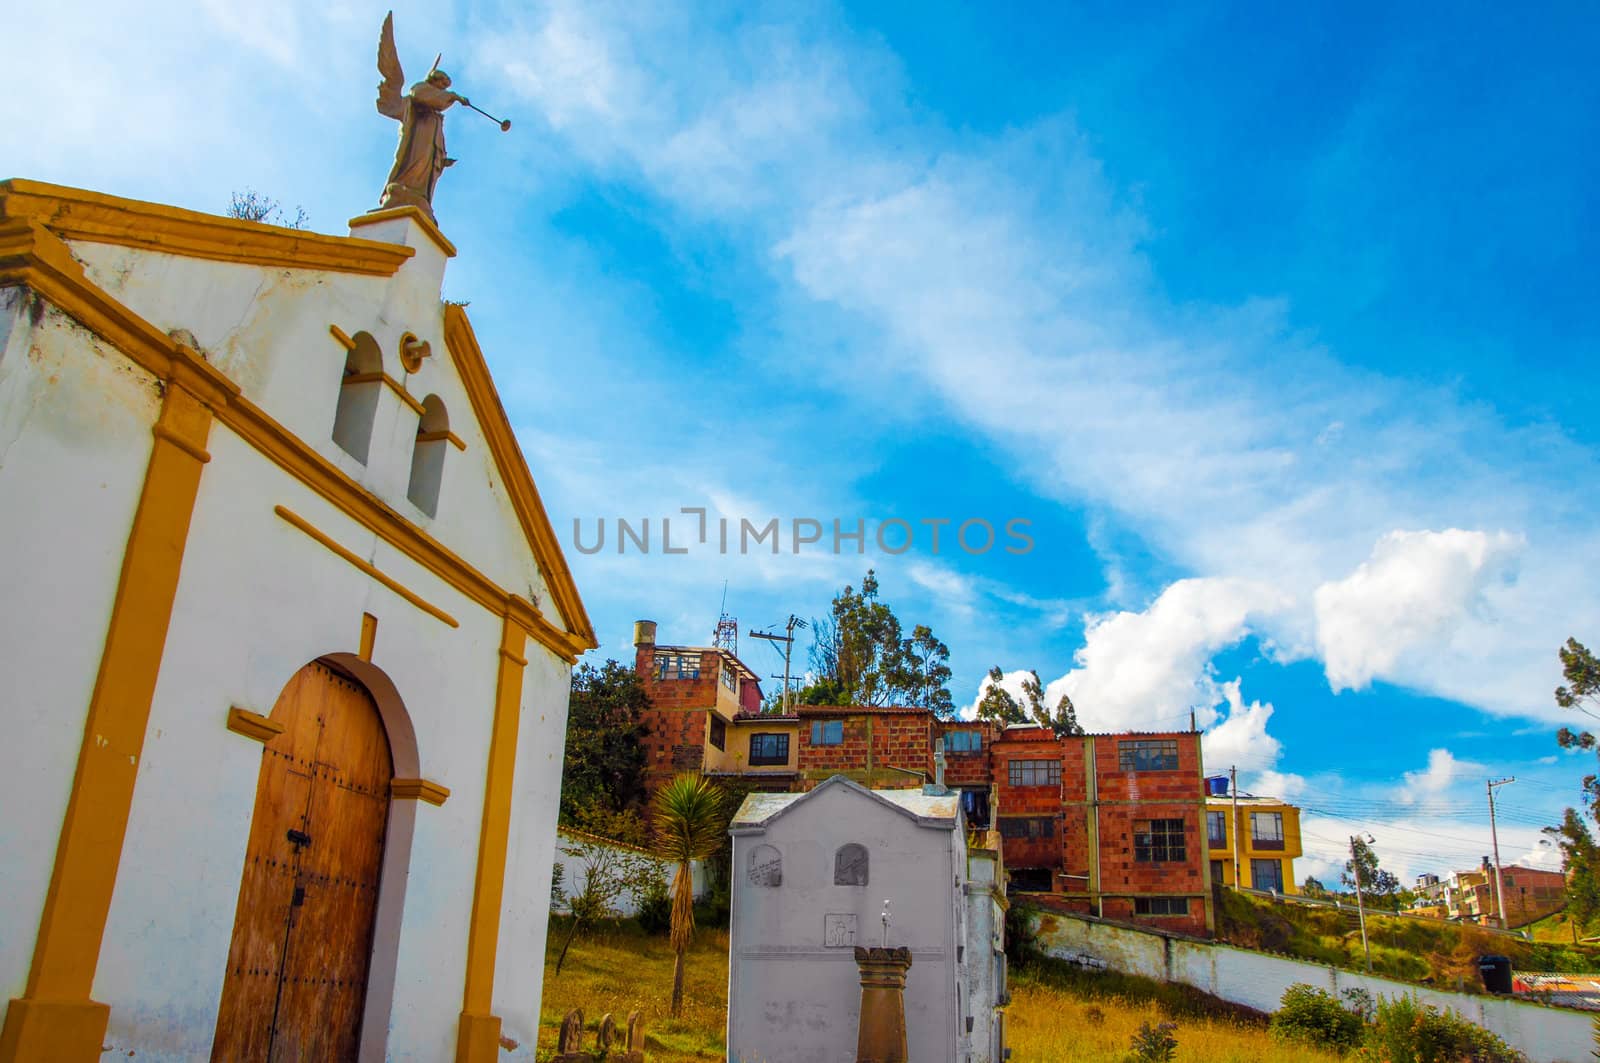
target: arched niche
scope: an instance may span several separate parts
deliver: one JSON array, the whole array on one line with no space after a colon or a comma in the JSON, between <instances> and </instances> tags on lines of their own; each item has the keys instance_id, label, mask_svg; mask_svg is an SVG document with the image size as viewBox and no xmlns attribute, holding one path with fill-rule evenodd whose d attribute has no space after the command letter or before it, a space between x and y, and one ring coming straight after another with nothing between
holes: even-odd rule
<instances>
[{"instance_id":1,"label":"arched niche","mask_svg":"<svg viewBox=\"0 0 1600 1063\"><path fill-rule=\"evenodd\" d=\"M770 844L759 844L750 851L747 872L748 881L751 885L764 888L775 888L782 885L782 859L779 850Z\"/></svg>"},{"instance_id":2,"label":"arched niche","mask_svg":"<svg viewBox=\"0 0 1600 1063\"><path fill-rule=\"evenodd\" d=\"M382 350L369 332L361 331L352 335L341 382L332 435L337 445L363 464L368 461L370 446L383 378Z\"/></svg>"},{"instance_id":3,"label":"arched niche","mask_svg":"<svg viewBox=\"0 0 1600 1063\"><path fill-rule=\"evenodd\" d=\"M430 517L437 515L437 507L447 449L450 445L450 429L447 411L443 402L437 395L429 394L422 401L423 408L414 445L407 496L415 506Z\"/></svg>"},{"instance_id":4,"label":"arched niche","mask_svg":"<svg viewBox=\"0 0 1600 1063\"><path fill-rule=\"evenodd\" d=\"M847 843L837 850L835 856L834 885L865 886L869 884L869 859L867 849L856 843Z\"/></svg>"}]
</instances>

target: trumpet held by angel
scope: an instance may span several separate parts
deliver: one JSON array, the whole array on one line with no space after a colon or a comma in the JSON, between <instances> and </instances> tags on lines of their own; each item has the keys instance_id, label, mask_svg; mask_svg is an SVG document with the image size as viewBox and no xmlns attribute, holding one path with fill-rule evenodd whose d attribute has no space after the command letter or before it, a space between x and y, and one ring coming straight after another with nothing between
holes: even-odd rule
<instances>
[{"instance_id":1,"label":"trumpet held by angel","mask_svg":"<svg viewBox=\"0 0 1600 1063\"><path fill-rule=\"evenodd\" d=\"M405 78L394 39L392 11L383 21L376 60L382 81L378 84L377 112L398 121L401 127L395 157L380 202L380 208L416 206L433 219L432 198L440 173L456 162L446 154L444 131L444 111L457 102L489 117L462 95L451 91L451 78L438 65L442 55L437 57L425 78L405 90ZM512 123L495 119L506 132Z\"/></svg>"}]
</instances>

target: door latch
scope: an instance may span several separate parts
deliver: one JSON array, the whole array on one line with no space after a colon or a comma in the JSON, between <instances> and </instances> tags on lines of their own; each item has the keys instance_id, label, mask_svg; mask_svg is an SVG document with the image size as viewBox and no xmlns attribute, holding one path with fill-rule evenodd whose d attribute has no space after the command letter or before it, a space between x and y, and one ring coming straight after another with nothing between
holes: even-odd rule
<instances>
[{"instance_id":1,"label":"door latch","mask_svg":"<svg viewBox=\"0 0 1600 1063\"><path fill-rule=\"evenodd\" d=\"M297 847L308 847L311 842L311 836L307 833L296 829L292 829L287 832L287 840Z\"/></svg>"}]
</instances>

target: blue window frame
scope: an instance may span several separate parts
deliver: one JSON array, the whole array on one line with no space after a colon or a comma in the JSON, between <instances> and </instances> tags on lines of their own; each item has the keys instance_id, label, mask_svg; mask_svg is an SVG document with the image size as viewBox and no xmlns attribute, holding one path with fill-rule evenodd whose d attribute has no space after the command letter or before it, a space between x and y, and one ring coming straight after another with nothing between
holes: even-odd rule
<instances>
[{"instance_id":1,"label":"blue window frame","mask_svg":"<svg viewBox=\"0 0 1600 1063\"><path fill-rule=\"evenodd\" d=\"M982 748L982 731L974 730L949 731L945 736L945 749L947 753L973 753L980 752Z\"/></svg>"},{"instance_id":2,"label":"blue window frame","mask_svg":"<svg viewBox=\"0 0 1600 1063\"><path fill-rule=\"evenodd\" d=\"M813 721L811 728L811 745L818 746L843 744L843 720L827 720L825 721Z\"/></svg>"}]
</instances>

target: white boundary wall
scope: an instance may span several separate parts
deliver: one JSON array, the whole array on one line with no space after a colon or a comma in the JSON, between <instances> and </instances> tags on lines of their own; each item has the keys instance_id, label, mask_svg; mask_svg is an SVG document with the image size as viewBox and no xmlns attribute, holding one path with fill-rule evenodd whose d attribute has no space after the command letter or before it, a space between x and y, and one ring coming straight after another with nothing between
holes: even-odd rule
<instances>
[{"instance_id":1,"label":"white boundary wall","mask_svg":"<svg viewBox=\"0 0 1600 1063\"><path fill-rule=\"evenodd\" d=\"M560 827L558 834L555 855L555 866L563 867L563 889L569 896L582 890L586 877L585 861L568 853L566 849L579 840L603 844L601 840L589 835L581 835ZM632 857L641 857L659 865L669 888L676 879L677 869L643 851L619 843L609 847ZM693 894L697 900L703 900L708 894L709 888L706 865L702 860L691 863L691 878ZM630 918L638 913L638 899L629 891L618 897L613 905L616 915L622 918ZM564 913L568 908L563 904L557 910Z\"/></svg>"},{"instance_id":2,"label":"white boundary wall","mask_svg":"<svg viewBox=\"0 0 1600 1063\"><path fill-rule=\"evenodd\" d=\"M1382 999L1403 996L1452 1012L1490 1031L1528 1055L1531 1063L1584 1063L1592 1059L1593 1033L1590 1014L1500 997L1462 994L1430 989L1299 960L1105 922L1092 917L1042 910L1030 918L1042 952L1055 958L1168 982L1188 984L1220 998L1265 1012L1276 1012L1285 989L1302 982L1337 994L1359 987Z\"/></svg>"}]
</instances>

